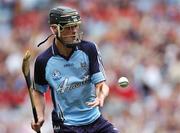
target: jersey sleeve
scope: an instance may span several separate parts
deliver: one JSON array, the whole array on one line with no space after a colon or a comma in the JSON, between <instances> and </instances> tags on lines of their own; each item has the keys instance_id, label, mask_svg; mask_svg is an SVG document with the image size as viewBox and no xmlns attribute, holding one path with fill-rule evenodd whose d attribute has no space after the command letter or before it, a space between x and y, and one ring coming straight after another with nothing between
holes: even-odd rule
<instances>
[{"instance_id":1,"label":"jersey sleeve","mask_svg":"<svg viewBox=\"0 0 180 133\"><path fill-rule=\"evenodd\" d=\"M103 65L101 55L100 57L100 52L98 50L96 45L94 43L91 47L90 56L89 55L90 65L90 72L92 83L96 84L102 81L103 81L107 80L105 78L105 74Z\"/></svg>"},{"instance_id":2,"label":"jersey sleeve","mask_svg":"<svg viewBox=\"0 0 180 133\"><path fill-rule=\"evenodd\" d=\"M38 57L35 62L34 69L34 75L35 89L36 90L42 93L46 92L48 88L48 84L45 77L45 72L46 62L42 59L39 57Z\"/></svg>"}]
</instances>

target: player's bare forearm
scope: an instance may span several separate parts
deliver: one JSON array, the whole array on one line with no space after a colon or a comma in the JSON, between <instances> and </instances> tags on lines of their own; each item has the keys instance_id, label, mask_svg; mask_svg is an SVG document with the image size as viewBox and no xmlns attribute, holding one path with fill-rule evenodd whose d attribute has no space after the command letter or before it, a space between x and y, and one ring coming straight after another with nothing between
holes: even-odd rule
<instances>
[{"instance_id":1,"label":"player's bare forearm","mask_svg":"<svg viewBox=\"0 0 180 133\"><path fill-rule=\"evenodd\" d=\"M105 82L104 81L97 84L96 85L96 99L92 102L88 102L88 105L92 107L98 106L102 107L104 105L104 101L107 96L108 96L109 92L109 88Z\"/></svg>"},{"instance_id":2,"label":"player's bare forearm","mask_svg":"<svg viewBox=\"0 0 180 133\"><path fill-rule=\"evenodd\" d=\"M34 103L35 103L36 108L38 117L44 117L45 103L44 96L45 95L35 90L33 90Z\"/></svg>"},{"instance_id":3,"label":"player's bare forearm","mask_svg":"<svg viewBox=\"0 0 180 133\"><path fill-rule=\"evenodd\" d=\"M45 104L44 95L41 93L35 90L33 90L34 103L36 108L37 113L38 121L37 123L33 122L32 123L31 125L32 127L35 131L39 131L44 122L44 116L45 108Z\"/></svg>"}]
</instances>

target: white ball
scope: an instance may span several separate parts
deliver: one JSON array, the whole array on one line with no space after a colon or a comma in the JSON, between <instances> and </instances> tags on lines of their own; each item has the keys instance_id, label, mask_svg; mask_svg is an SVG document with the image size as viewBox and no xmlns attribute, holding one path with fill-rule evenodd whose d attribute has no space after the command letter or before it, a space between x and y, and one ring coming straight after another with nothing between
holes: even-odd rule
<instances>
[{"instance_id":1,"label":"white ball","mask_svg":"<svg viewBox=\"0 0 180 133\"><path fill-rule=\"evenodd\" d=\"M128 79L125 77L120 77L118 81L119 86L122 87L127 87L129 83Z\"/></svg>"}]
</instances>

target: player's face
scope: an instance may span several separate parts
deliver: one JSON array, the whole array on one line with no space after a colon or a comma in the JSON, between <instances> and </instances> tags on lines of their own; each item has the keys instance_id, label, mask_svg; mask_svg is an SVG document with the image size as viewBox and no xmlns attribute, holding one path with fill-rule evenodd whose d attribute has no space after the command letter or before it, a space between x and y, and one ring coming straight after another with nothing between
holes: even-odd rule
<instances>
[{"instance_id":1,"label":"player's face","mask_svg":"<svg viewBox=\"0 0 180 133\"><path fill-rule=\"evenodd\" d=\"M77 25L73 25L65 27L63 29L61 32L61 36L64 42L72 42L76 41L77 37L78 39L79 34L80 30L79 32L80 28L79 25L75 24Z\"/></svg>"}]
</instances>

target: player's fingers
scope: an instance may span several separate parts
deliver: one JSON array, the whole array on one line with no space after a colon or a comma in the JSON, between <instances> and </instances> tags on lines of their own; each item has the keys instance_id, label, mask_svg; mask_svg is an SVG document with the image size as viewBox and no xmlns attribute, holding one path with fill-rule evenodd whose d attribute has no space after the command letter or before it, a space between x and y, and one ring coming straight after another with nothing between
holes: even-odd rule
<instances>
[{"instance_id":1,"label":"player's fingers","mask_svg":"<svg viewBox=\"0 0 180 133\"><path fill-rule=\"evenodd\" d=\"M37 124L33 122L35 121L31 121L31 128L36 131L36 125L34 124Z\"/></svg>"},{"instance_id":2,"label":"player's fingers","mask_svg":"<svg viewBox=\"0 0 180 133\"><path fill-rule=\"evenodd\" d=\"M40 131L41 126L40 125L32 124L31 125L32 129L37 132L38 131Z\"/></svg>"},{"instance_id":3,"label":"player's fingers","mask_svg":"<svg viewBox=\"0 0 180 133\"><path fill-rule=\"evenodd\" d=\"M99 104L100 103L95 103L87 106L91 106L92 108L98 106Z\"/></svg>"},{"instance_id":4,"label":"player's fingers","mask_svg":"<svg viewBox=\"0 0 180 133\"><path fill-rule=\"evenodd\" d=\"M44 122L44 119L43 118L39 118L37 124L38 125L42 126Z\"/></svg>"},{"instance_id":5,"label":"player's fingers","mask_svg":"<svg viewBox=\"0 0 180 133\"><path fill-rule=\"evenodd\" d=\"M97 98L95 101L91 102L87 102L87 105L93 107L98 106L100 102L99 101Z\"/></svg>"},{"instance_id":6,"label":"player's fingers","mask_svg":"<svg viewBox=\"0 0 180 133\"><path fill-rule=\"evenodd\" d=\"M40 131L41 126L43 125L44 121L43 119L39 119L39 120L36 124L33 120L31 123L31 126L33 130L38 131Z\"/></svg>"},{"instance_id":7,"label":"player's fingers","mask_svg":"<svg viewBox=\"0 0 180 133\"><path fill-rule=\"evenodd\" d=\"M35 123L32 119L31 124L31 125L35 125L38 126L38 125L42 126L44 122L44 119L43 118L39 118L37 123Z\"/></svg>"},{"instance_id":8,"label":"player's fingers","mask_svg":"<svg viewBox=\"0 0 180 133\"><path fill-rule=\"evenodd\" d=\"M104 97L102 97L99 99L100 102L99 106L102 107L103 107L104 103Z\"/></svg>"},{"instance_id":9,"label":"player's fingers","mask_svg":"<svg viewBox=\"0 0 180 133\"><path fill-rule=\"evenodd\" d=\"M89 106L91 106L95 104L95 101L91 102L87 102L85 103Z\"/></svg>"},{"instance_id":10,"label":"player's fingers","mask_svg":"<svg viewBox=\"0 0 180 133\"><path fill-rule=\"evenodd\" d=\"M92 108L98 106L99 106L99 102L95 103L95 104L91 106Z\"/></svg>"},{"instance_id":11,"label":"player's fingers","mask_svg":"<svg viewBox=\"0 0 180 133\"><path fill-rule=\"evenodd\" d=\"M87 105L91 106L95 104L96 102L97 104L97 99L95 99L95 100L91 102L87 102Z\"/></svg>"},{"instance_id":12,"label":"player's fingers","mask_svg":"<svg viewBox=\"0 0 180 133\"><path fill-rule=\"evenodd\" d=\"M104 103L105 96L104 95L100 95L99 98L99 106L102 107L103 107Z\"/></svg>"},{"instance_id":13,"label":"player's fingers","mask_svg":"<svg viewBox=\"0 0 180 133\"><path fill-rule=\"evenodd\" d=\"M102 107L103 107L104 103L104 100L100 100L99 106Z\"/></svg>"}]
</instances>

